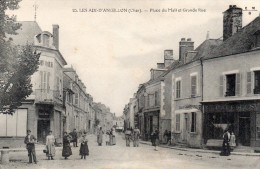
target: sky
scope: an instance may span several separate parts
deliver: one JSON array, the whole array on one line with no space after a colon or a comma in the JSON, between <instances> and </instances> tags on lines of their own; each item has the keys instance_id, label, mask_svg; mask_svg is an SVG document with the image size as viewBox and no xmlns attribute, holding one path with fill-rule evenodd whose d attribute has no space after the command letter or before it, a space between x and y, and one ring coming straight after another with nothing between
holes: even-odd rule
<instances>
[{"instance_id":1,"label":"sky","mask_svg":"<svg viewBox=\"0 0 260 169\"><path fill-rule=\"evenodd\" d=\"M256 10L249 15L245 10L243 13L243 26L252 21L255 17L259 16L260 6L258 0L198 0L194 1L190 0L175 1L167 0L73 0L22 0L19 9L14 11L8 11L9 15L17 15L17 21L33 21L35 13L34 4L36 3L38 7L36 11L36 20L43 31L48 31L52 33L52 24L58 24L60 28L60 51L70 67L72 65L87 88L87 92L92 95L95 102L101 102L110 107L111 112L118 116L122 115L124 106L138 89L139 84L147 82L150 77L150 68L156 68L156 63L162 63L164 50L169 49L173 49L174 53L174 58L178 60L178 46L181 38L191 38L195 44L195 48L201 44L206 38L208 30L210 38L218 38L222 37L223 23L223 12L231 5L236 5L242 9L255 7ZM127 9L127 12L94 12L90 12L91 9Z\"/></svg>"}]
</instances>

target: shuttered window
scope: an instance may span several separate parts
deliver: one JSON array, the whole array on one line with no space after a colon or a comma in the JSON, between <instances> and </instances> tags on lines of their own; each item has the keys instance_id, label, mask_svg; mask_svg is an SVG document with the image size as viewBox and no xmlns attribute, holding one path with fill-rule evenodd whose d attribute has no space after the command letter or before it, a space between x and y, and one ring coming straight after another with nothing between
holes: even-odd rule
<instances>
[{"instance_id":1,"label":"shuttered window","mask_svg":"<svg viewBox=\"0 0 260 169\"><path fill-rule=\"evenodd\" d=\"M255 76L255 80L254 89L254 94L260 94L260 71L256 71L254 72Z\"/></svg>"},{"instance_id":2,"label":"shuttered window","mask_svg":"<svg viewBox=\"0 0 260 169\"><path fill-rule=\"evenodd\" d=\"M180 114L176 114L176 131L178 131L179 133L180 129Z\"/></svg>"},{"instance_id":3,"label":"shuttered window","mask_svg":"<svg viewBox=\"0 0 260 169\"><path fill-rule=\"evenodd\" d=\"M220 77L220 83L219 92L219 96L222 97L224 96L224 90L223 92L224 88L223 86L224 82L224 77L222 74Z\"/></svg>"},{"instance_id":4,"label":"shuttered window","mask_svg":"<svg viewBox=\"0 0 260 169\"><path fill-rule=\"evenodd\" d=\"M196 132L196 120L197 116L196 118L196 114L197 113L193 112L191 114L191 132Z\"/></svg>"},{"instance_id":5,"label":"shuttered window","mask_svg":"<svg viewBox=\"0 0 260 169\"><path fill-rule=\"evenodd\" d=\"M241 91L241 75L242 74L238 73L236 75L236 82L235 95L238 96L240 95Z\"/></svg>"},{"instance_id":6,"label":"shuttered window","mask_svg":"<svg viewBox=\"0 0 260 169\"><path fill-rule=\"evenodd\" d=\"M251 94L252 93L251 80L251 72L247 72L247 94Z\"/></svg>"},{"instance_id":7,"label":"shuttered window","mask_svg":"<svg viewBox=\"0 0 260 169\"><path fill-rule=\"evenodd\" d=\"M193 97L197 95L197 76L191 76L191 97Z\"/></svg>"},{"instance_id":8,"label":"shuttered window","mask_svg":"<svg viewBox=\"0 0 260 169\"><path fill-rule=\"evenodd\" d=\"M181 96L181 81L180 80L176 82L176 98L180 98Z\"/></svg>"}]
</instances>

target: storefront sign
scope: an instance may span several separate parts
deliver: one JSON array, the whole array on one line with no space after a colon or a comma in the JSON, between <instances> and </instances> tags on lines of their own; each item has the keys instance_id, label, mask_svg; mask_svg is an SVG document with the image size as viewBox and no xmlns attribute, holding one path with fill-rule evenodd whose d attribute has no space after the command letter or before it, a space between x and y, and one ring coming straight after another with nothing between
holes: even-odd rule
<instances>
[{"instance_id":1,"label":"storefront sign","mask_svg":"<svg viewBox=\"0 0 260 169\"><path fill-rule=\"evenodd\" d=\"M220 104L214 104L204 105L204 111L207 112L243 112L254 111L258 111L257 107L259 106L255 103L245 103L229 104L224 104L218 103Z\"/></svg>"}]
</instances>

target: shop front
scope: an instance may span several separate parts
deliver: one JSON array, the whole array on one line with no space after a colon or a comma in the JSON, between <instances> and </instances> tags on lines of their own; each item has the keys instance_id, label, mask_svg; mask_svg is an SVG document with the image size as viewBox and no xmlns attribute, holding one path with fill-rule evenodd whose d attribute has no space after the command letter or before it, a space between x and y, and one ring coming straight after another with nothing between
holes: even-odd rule
<instances>
[{"instance_id":1,"label":"shop front","mask_svg":"<svg viewBox=\"0 0 260 169\"><path fill-rule=\"evenodd\" d=\"M159 110L157 111L144 112L144 134L143 132L144 136L144 140L150 140L151 135L156 129L159 130Z\"/></svg>"},{"instance_id":2,"label":"shop front","mask_svg":"<svg viewBox=\"0 0 260 169\"><path fill-rule=\"evenodd\" d=\"M228 129L235 134L236 138L236 142L238 146L242 146L259 147L260 145L260 101L256 100L247 101L234 101L212 102L203 102L204 118L204 139L205 143L210 139L217 139L215 140L223 139L223 134L225 129Z\"/></svg>"}]
</instances>

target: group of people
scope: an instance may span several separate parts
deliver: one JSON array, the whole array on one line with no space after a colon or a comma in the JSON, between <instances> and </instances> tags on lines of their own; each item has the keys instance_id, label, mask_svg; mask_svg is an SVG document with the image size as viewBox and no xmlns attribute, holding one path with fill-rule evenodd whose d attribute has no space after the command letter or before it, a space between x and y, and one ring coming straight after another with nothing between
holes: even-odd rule
<instances>
[{"instance_id":1,"label":"group of people","mask_svg":"<svg viewBox=\"0 0 260 169\"><path fill-rule=\"evenodd\" d=\"M135 129L133 129L127 128L125 132L125 136L126 144L127 147L130 147L130 143L132 139L133 143L133 147L139 147L140 131L136 126Z\"/></svg>"},{"instance_id":2,"label":"group of people","mask_svg":"<svg viewBox=\"0 0 260 169\"><path fill-rule=\"evenodd\" d=\"M106 145L116 145L115 129L116 128L111 128L111 130L109 130L105 133L109 136L109 140L107 142L106 140ZM103 141L103 137L104 131L103 132L102 127L99 127L98 131L97 132L97 140L98 146L102 146Z\"/></svg>"},{"instance_id":3,"label":"group of people","mask_svg":"<svg viewBox=\"0 0 260 169\"><path fill-rule=\"evenodd\" d=\"M73 132L69 134L66 132L64 132L63 140L63 144L62 155L65 159L69 159L67 158L72 155L72 152L70 143L72 142L74 147L78 147L77 144L78 140L78 136L76 130L75 128ZM28 152L29 162L30 163L32 163L32 161L36 164L37 164L37 160L35 150L35 144L37 141L37 140L35 136L31 134L31 130L27 130L27 135L25 138L24 143L26 144L26 148ZM55 138L50 129L49 133L46 138L46 149L42 151L47 154L46 155L48 158L48 160L54 160L55 152L56 154L55 145ZM88 140L86 137L87 132L84 132L79 140L80 144L79 154L81 157L81 159L86 159L86 155L87 157L89 154L88 144Z\"/></svg>"},{"instance_id":4,"label":"group of people","mask_svg":"<svg viewBox=\"0 0 260 169\"><path fill-rule=\"evenodd\" d=\"M235 147L236 145L236 138L234 134L234 131L233 133L232 131L230 135L230 130L229 129L225 129L227 130L224 130L223 139L222 147L222 151L221 151L220 155L225 156L229 156L230 154L230 152L231 148L229 147Z\"/></svg>"}]
</instances>

